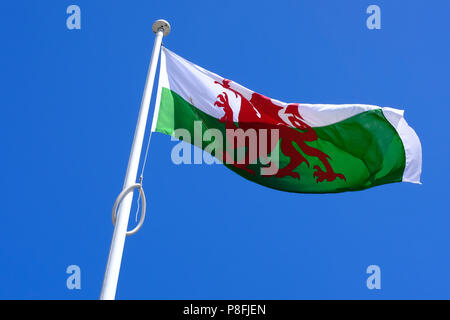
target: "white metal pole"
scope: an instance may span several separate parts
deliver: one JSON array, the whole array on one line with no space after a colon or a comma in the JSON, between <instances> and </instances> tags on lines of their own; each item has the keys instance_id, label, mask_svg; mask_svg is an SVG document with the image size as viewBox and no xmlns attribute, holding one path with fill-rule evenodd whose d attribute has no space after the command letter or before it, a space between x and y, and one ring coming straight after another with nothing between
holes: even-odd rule
<instances>
[{"instance_id":1,"label":"white metal pole","mask_svg":"<svg viewBox=\"0 0 450 320\"><path fill-rule=\"evenodd\" d=\"M161 46L162 38L170 32L170 26L168 22L164 20L157 20L153 25L153 30L156 35L143 95L131 150L123 188L124 189L134 184L136 179L140 160L142 146L144 137L152 91ZM123 252L133 196L131 192L123 198L118 211L108 259L105 272L103 284L100 297L101 300L114 300L118 281Z\"/></svg>"}]
</instances>

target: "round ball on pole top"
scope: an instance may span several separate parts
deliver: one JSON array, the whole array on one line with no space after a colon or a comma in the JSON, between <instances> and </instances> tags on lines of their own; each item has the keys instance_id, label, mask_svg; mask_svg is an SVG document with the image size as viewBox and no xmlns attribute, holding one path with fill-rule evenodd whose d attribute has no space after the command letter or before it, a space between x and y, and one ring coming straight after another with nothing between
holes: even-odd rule
<instances>
[{"instance_id":1,"label":"round ball on pole top","mask_svg":"<svg viewBox=\"0 0 450 320\"><path fill-rule=\"evenodd\" d=\"M163 36L167 36L170 32L171 27L170 26L169 22L165 21L167 20L160 19L156 21L155 21L153 25L152 29L155 34L161 29L163 30Z\"/></svg>"}]
</instances>

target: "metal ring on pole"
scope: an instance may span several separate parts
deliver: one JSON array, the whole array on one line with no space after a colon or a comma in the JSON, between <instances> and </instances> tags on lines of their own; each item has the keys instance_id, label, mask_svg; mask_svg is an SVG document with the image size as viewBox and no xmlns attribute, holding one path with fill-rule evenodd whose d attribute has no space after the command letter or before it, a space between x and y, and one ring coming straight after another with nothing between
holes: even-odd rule
<instances>
[{"instance_id":1,"label":"metal ring on pole","mask_svg":"<svg viewBox=\"0 0 450 320\"><path fill-rule=\"evenodd\" d=\"M141 216L140 220L136 227L132 230L126 232L127 236L135 234L142 226L145 218L146 208L146 200L144 191L142 186L140 183L136 183L122 190L122 191L118 196L114 204L112 211L112 219L114 226L116 222L116 211L118 206L126 195L130 192L134 190L136 188L138 188L141 198L142 205Z\"/></svg>"}]
</instances>

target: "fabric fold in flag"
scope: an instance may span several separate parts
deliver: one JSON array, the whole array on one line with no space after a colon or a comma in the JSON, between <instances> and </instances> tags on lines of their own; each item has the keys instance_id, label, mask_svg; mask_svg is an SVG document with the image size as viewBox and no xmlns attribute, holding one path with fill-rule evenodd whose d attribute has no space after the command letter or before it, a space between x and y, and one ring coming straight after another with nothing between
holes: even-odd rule
<instances>
[{"instance_id":1,"label":"fabric fold in flag","mask_svg":"<svg viewBox=\"0 0 450 320\"><path fill-rule=\"evenodd\" d=\"M340 105L296 103L287 103L266 97L194 64L162 47L159 81L152 130L185 140L208 152L230 169L249 180L265 186L284 191L303 193L329 193L360 190L387 183L402 182L420 183L422 156L420 140L413 129L409 127L403 116L403 111L391 108L360 104L344 104Z\"/></svg>"}]
</instances>

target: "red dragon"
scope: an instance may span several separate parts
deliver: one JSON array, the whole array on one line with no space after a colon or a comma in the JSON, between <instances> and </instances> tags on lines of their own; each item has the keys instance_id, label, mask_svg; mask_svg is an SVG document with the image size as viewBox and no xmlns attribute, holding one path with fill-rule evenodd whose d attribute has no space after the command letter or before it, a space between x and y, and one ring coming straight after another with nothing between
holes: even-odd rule
<instances>
[{"instance_id":1,"label":"red dragon","mask_svg":"<svg viewBox=\"0 0 450 320\"><path fill-rule=\"evenodd\" d=\"M231 91L236 97L241 99L241 104L237 122L241 130L253 129L255 130L262 129L279 129L280 145L281 152L290 159L289 163L284 167L279 169L275 175L277 177L281 177L290 176L297 179L301 179L299 173L294 171L301 163L305 162L309 168L310 165L306 158L295 148L294 143L301 149L303 153L309 156L317 157L325 167L325 171L318 165L314 166L315 171L313 175L317 182L328 181L334 181L337 177L341 179L346 180L345 176L339 173L335 173L329 162L330 156L319 150L308 145L306 142L316 141L318 138L316 133L313 128L306 123L299 112L299 104L289 104L285 108L274 104L271 99L255 92L252 95L250 100L246 99L243 94L230 86L231 80L224 79L222 82L215 81L215 83L220 85L226 90L218 95L214 105L223 109L226 114L219 120L226 125L226 129L236 129L238 128L233 120L233 110L230 105L227 91ZM252 163L257 159L252 159L247 147L246 159L244 164L233 163L233 165L254 175L254 171L248 168L248 164ZM267 150L273 151L278 141L270 141L271 139L267 139ZM291 123L290 125L280 117L279 112L284 109L284 114ZM229 157L226 150L222 156L224 163ZM243 146L235 145L235 149Z\"/></svg>"}]
</instances>

